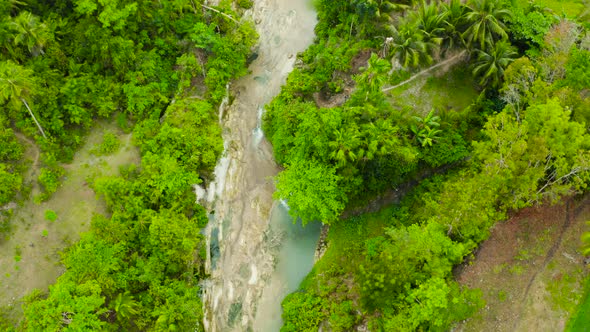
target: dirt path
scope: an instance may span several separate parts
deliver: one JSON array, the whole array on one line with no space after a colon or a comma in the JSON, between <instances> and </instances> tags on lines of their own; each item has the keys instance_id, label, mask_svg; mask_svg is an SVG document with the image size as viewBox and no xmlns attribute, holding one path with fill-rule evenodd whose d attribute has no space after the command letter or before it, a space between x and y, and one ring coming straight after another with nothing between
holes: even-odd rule
<instances>
[{"instance_id":1,"label":"dirt path","mask_svg":"<svg viewBox=\"0 0 590 332\"><path fill-rule=\"evenodd\" d=\"M580 244L580 235L586 228L585 222L590 216L590 194L580 199L569 198L559 205L527 208L515 213L508 221L498 223L494 228L489 239L482 244L476 253L473 262L464 265L457 269L456 278L462 284L471 288L480 288L487 306L472 318L459 325L456 330L463 331L562 331L583 290L582 280L590 273L583 263L583 258L578 251Z\"/></svg>"},{"instance_id":2,"label":"dirt path","mask_svg":"<svg viewBox=\"0 0 590 332\"><path fill-rule=\"evenodd\" d=\"M414 75L408 79L396 85L382 89L382 92L387 92L395 89L399 87L403 86L428 73L438 68L446 65L451 66L461 61L467 52L463 51L439 63L421 71Z\"/></svg>"}]
</instances>

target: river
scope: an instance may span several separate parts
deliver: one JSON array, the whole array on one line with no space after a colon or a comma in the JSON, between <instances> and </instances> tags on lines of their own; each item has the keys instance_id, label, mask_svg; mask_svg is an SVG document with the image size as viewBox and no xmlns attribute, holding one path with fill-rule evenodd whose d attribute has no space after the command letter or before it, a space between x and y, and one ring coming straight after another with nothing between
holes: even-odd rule
<instances>
[{"instance_id":1,"label":"river","mask_svg":"<svg viewBox=\"0 0 590 332\"><path fill-rule=\"evenodd\" d=\"M205 328L209 331L278 331L282 323L280 319L280 301L288 293L295 290L303 278L312 269L314 250L319 237L319 225L313 224L303 228L300 223L294 224L288 215L286 204L273 201L272 197L275 187L272 178L280 170L272 156L272 148L263 135L260 126L264 105L278 94L296 60L296 54L306 49L313 41L316 15L308 0L255 0L254 7L245 14L255 21L260 38L257 52L258 56L250 66L250 74L238 80L230 89L235 98L231 105L221 108L225 151L215 170L216 180L209 185L204 195L202 187L199 191L214 212L206 232L210 245L208 267L211 277L203 285L205 321Z\"/></svg>"}]
</instances>

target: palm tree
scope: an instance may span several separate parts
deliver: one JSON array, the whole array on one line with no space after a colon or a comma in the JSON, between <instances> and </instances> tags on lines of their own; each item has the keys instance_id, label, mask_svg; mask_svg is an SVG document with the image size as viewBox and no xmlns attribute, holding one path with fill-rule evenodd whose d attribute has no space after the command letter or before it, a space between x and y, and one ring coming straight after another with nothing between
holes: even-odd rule
<instances>
[{"instance_id":1,"label":"palm tree","mask_svg":"<svg viewBox=\"0 0 590 332\"><path fill-rule=\"evenodd\" d=\"M368 61L368 67L357 77L357 90L362 93L364 92L363 100L358 101L360 105L364 105L369 102L373 102L379 99L376 95L381 93L381 89L387 80L387 73L391 67L389 62L380 58L374 53L373 53Z\"/></svg>"},{"instance_id":2,"label":"palm tree","mask_svg":"<svg viewBox=\"0 0 590 332\"><path fill-rule=\"evenodd\" d=\"M394 11L400 11L409 8L409 6L403 4L390 1L382 0L353 0L351 4L355 7L357 14L363 19L369 19L376 18L379 20L387 22L392 20L390 13Z\"/></svg>"},{"instance_id":3,"label":"palm tree","mask_svg":"<svg viewBox=\"0 0 590 332\"><path fill-rule=\"evenodd\" d=\"M371 160L378 156L394 153L396 147L399 146L398 128L393 125L391 119L378 118L377 120L369 122L363 125L362 131L366 133L364 143L367 152L364 160Z\"/></svg>"},{"instance_id":4,"label":"palm tree","mask_svg":"<svg viewBox=\"0 0 590 332\"><path fill-rule=\"evenodd\" d=\"M457 44L465 46L465 41L462 35L461 27L464 25L466 11L466 7L461 2L461 0L451 0L442 4L442 9L444 13L444 19L443 24L445 32L443 36L442 46L443 50L454 48Z\"/></svg>"},{"instance_id":5,"label":"palm tree","mask_svg":"<svg viewBox=\"0 0 590 332\"><path fill-rule=\"evenodd\" d=\"M437 46L431 42L424 41L423 36L417 25L409 22L403 22L398 29L393 26L391 26L394 35L386 40L386 47L389 51L389 57L396 58L402 66L406 68L411 67L416 67L423 63L432 63L432 57L429 51Z\"/></svg>"},{"instance_id":6,"label":"palm tree","mask_svg":"<svg viewBox=\"0 0 590 332\"><path fill-rule=\"evenodd\" d=\"M446 12L441 12L438 2L432 2L428 4L424 0L416 13L416 21L418 25L418 28L422 34L424 41L433 43L439 46L442 41L442 36L445 30L444 27Z\"/></svg>"},{"instance_id":7,"label":"palm tree","mask_svg":"<svg viewBox=\"0 0 590 332\"><path fill-rule=\"evenodd\" d=\"M495 39L503 38L507 38L506 27L502 21L503 20L512 16L512 13L507 9L500 7L500 2L496 0L473 0L469 2L468 11L465 16L469 26L462 36L468 41L470 47L474 42L479 44L480 49L485 49L485 44L492 45Z\"/></svg>"},{"instance_id":8,"label":"palm tree","mask_svg":"<svg viewBox=\"0 0 590 332\"><path fill-rule=\"evenodd\" d=\"M18 6L23 6L27 5L22 1L16 0L4 0L2 4L0 6L0 11L8 12L11 14L17 12Z\"/></svg>"},{"instance_id":9,"label":"palm tree","mask_svg":"<svg viewBox=\"0 0 590 332\"><path fill-rule=\"evenodd\" d=\"M28 98L34 87L35 83L32 70L23 67L9 60L7 61L0 62L0 103L4 103L8 100L14 103L18 101L23 103L37 126L42 136L46 138L44 131L25 99Z\"/></svg>"},{"instance_id":10,"label":"palm tree","mask_svg":"<svg viewBox=\"0 0 590 332\"><path fill-rule=\"evenodd\" d=\"M501 80L504 74L504 70L518 55L515 48L506 40L498 41L493 47L488 48L488 51L484 51L478 50L478 57L473 70L474 76L480 76L481 78L479 83L483 86L489 84L495 87L499 86Z\"/></svg>"},{"instance_id":11,"label":"palm tree","mask_svg":"<svg viewBox=\"0 0 590 332\"><path fill-rule=\"evenodd\" d=\"M333 131L334 138L329 142L329 146L332 150L330 157L340 166L344 166L349 162L354 163L364 157L364 150L360 148L362 143L357 128L341 128Z\"/></svg>"},{"instance_id":12,"label":"palm tree","mask_svg":"<svg viewBox=\"0 0 590 332\"><path fill-rule=\"evenodd\" d=\"M9 23L11 29L13 32L13 41L16 46L22 45L26 46L30 53L34 56L44 53L43 49L50 38L48 28L46 24L41 22L39 18L27 11L22 11Z\"/></svg>"},{"instance_id":13,"label":"palm tree","mask_svg":"<svg viewBox=\"0 0 590 332\"><path fill-rule=\"evenodd\" d=\"M111 303L111 307L116 313L117 320L122 321L128 319L132 316L137 314L138 312L137 308L138 306L137 302L133 298L133 296L128 292L123 293L119 293L115 299Z\"/></svg>"}]
</instances>

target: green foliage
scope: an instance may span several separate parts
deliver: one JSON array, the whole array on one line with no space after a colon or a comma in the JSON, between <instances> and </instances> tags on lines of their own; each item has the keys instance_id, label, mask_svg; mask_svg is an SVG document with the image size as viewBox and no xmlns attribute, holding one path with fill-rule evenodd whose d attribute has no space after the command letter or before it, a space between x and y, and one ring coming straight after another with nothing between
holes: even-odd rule
<instances>
[{"instance_id":1,"label":"green foliage","mask_svg":"<svg viewBox=\"0 0 590 332\"><path fill-rule=\"evenodd\" d=\"M440 126L439 122L440 117L434 115L434 110L431 110L426 117L422 118L418 116L413 116L414 123L410 128L412 132L415 136L414 137L418 140L422 147L431 147L438 137L437 135L442 131L436 128Z\"/></svg>"},{"instance_id":2,"label":"green foliage","mask_svg":"<svg viewBox=\"0 0 590 332\"><path fill-rule=\"evenodd\" d=\"M482 241L487 238L494 223L505 218L508 210L557 200L564 195L584 190L589 180L588 139L584 125L590 118L590 105L585 102L587 42L579 40L585 35L574 22L562 21L554 26L555 19L540 7L494 0L454 1L444 3L425 2L406 7L383 1L317 2L319 23L316 28L317 42L300 56L301 64L290 76L280 95L267 108L263 125L279 162L289 166L278 178L285 177L280 197L297 194L307 207L321 200L304 170L311 174L314 167L333 170L339 181L334 181L348 202L355 202L407 181L414 174L430 174L429 166L451 171L421 184L417 190L376 223L381 226L370 232L363 225L368 219L364 216L333 222L328 237L329 249L302 285L302 290L283 305L311 303L310 318L291 309L284 319L292 330L301 322L300 330L316 330L320 324L336 330L354 330L359 321L369 321L369 329L386 331L449 330L454 322L465 319L483 306L480 292L461 289L452 279L452 269ZM394 85L410 77L415 68L427 65L458 47L464 47L473 62L472 73L484 91L466 110L438 109L442 122L433 112L417 117L418 111L394 109L401 103L381 92L385 83ZM350 39L379 41L370 45L380 52L372 55L365 68L355 72L345 65L351 60L339 48L350 45ZM348 100L342 105L330 108L318 108L318 95L325 101L347 89L341 84L352 71L356 85ZM404 69L392 71L382 58L396 60ZM390 20L398 9L406 10L397 19ZM446 86L452 99L456 97L454 87ZM528 49L529 58L515 59ZM420 97L432 98L424 89ZM522 266L517 266L513 273L522 273ZM299 165L298 173L290 169Z\"/></svg>"},{"instance_id":3,"label":"green foliage","mask_svg":"<svg viewBox=\"0 0 590 332\"><path fill-rule=\"evenodd\" d=\"M388 307L399 301L408 287L419 285L432 277L443 278L450 274L453 265L460 262L467 249L462 244L454 243L446 236L439 225L435 223L430 223L424 228L415 225L387 230L388 241L382 244L380 249L372 255L367 255L367 262L360 268L361 276L361 293L366 307L374 310L381 307ZM380 264L374 264L377 260Z\"/></svg>"},{"instance_id":4,"label":"green foliage","mask_svg":"<svg viewBox=\"0 0 590 332\"><path fill-rule=\"evenodd\" d=\"M13 163L18 161L22 158L24 151L23 146L17 141L15 136L13 130L9 128L2 128L0 131L0 141L3 143L0 147L0 162L5 163ZM5 126L4 121L0 120L0 125Z\"/></svg>"},{"instance_id":5,"label":"green foliage","mask_svg":"<svg viewBox=\"0 0 590 332\"><path fill-rule=\"evenodd\" d=\"M356 309L351 300L347 300L340 303L332 303L331 313L329 319L329 323L332 331L339 331L343 332L352 330L355 325L359 323L360 317L356 313Z\"/></svg>"},{"instance_id":6,"label":"green foliage","mask_svg":"<svg viewBox=\"0 0 590 332\"><path fill-rule=\"evenodd\" d=\"M56 221L57 217L57 215L55 211L51 210L46 210L45 213L45 219L46 219L52 222Z\"/></svg>"},{"instance_id":7,"label":"green foliage","mask_svg":"<svg viewBox=\"0 0 590 332\"><path fill-rule=\"evenodd\" d=\"M296 292L288 295L282 302L283 308L282 318L284 322L281 332L316 331L320 323L326 318L326 314L324 313L322 299L311 294L303 292Z\"/></svg>"},{"instance_id":8,"label":"green foliage","mask_svg":"<svg viewBox=\"0 0 590 332\"><path fill-rule=\"evenodd\" d=\"M462 35L469 45L478 44L480 49L485 49L487 45L492 47L496 40L505 38L507 37L506 28L504 21L510 18L512 14L509 10L505 8L505 2L493 0L473 0L468 2L469 9L464 18L471 24Z\"/></svg>"},{"instance_id":9,"label":"green foliage","mask_svg":"<svg viewBox=\"0 0 590 332\"><path fill-rule=\"evenodd\" d=\"M11 172L7 164L0 163L0 205L5 204L11 201L15 194L22 188L22 184L23 180L21 175L17 173Z\"/></svg>"},{"instance_id":10,"label":"green foliage","mask_svg":"<svg viewBox=\"0 0 590 332\"><path fill-rule=\"evenodd\" d=\"M459 287L456 282L448 282L439 278L432 278L423 283L417 288L411 291L405 302L396 313L387 312L382 323L384 330L412 331L419 330L423 330L444 331L449 329L454 321L459 321L471 316L477 310L483 307L483 302L481 299L481 292L475 291L462 291Z\"/></svg>"},{"instance_id":11,"label":"green foliage","mask_svg":"<svg viewBox=\"0 0 590 332\"><path fill-rule=\"evenodd\" d=\"M511 9L512 15L508 20L508 27L511 35L516 41L525 42L531 46L540 46L544 44L544 39L545 35L549 30L551 26L555 21L554 17L543 11L541 7L534 4L527 4L526 6L515 1Z\"/></svg>"},{"instance_id":12,"label":"green foliage","mask_svg":"<svg viewBox=\"0 0 590 332\"><path fill-rule=\"evenodd\" d=\"M432 41L427 41L415 23L410 21L408 22L404 22L399 28L395 30L391 42L390 54L397 59L402 66L406 68L412 67L416 67L423 64L431 64L433 60L431 55L431 51L436 48L436 43Z\"/></svg>"},{"instance_id":13,"label":"green foliage","mask_svg":"<svg viewBox=\"0 0 590 332\"><path fill-rule=\"evenodd\" d=\"M160 125L158 121L149 119L139 124L135 129L135 136L143 153L161 154L175 160L188 169L200 170L211 169L215 166L217 158L223 150L223 146L220 141L221 131L217 124L215 111L210 103L203 101L194 101L190 99L183 99L169 106L166 111L166 121Z\"/></svg>"},{"instance_id":14,"label":"green foliage","mask_svg":"<svg viewBox=\"0 0 590 332\"><path fill-rule=\"evenodd\" d=\"M245 9L249 9L253 7L253 0L238 0L238 5L243 8Z\"/></svg>"},{"instance_id":15,"label":"green foliage","mask_svg":"<svg viewBox=\"0 0 590 332\"><path fill-rule=\"evenodd\" d=\"M59 179L63 174L58 162L69 158L82 142L83 135L97 117L110 117L117 111L118 120L125 131L134 122L134 139L142 153L141 167L127 167L120 177L102 177L92 181L93 188L107 203L109 217L93 216L90 232L62 255L66 270L47 294L33 293L24 304L25 316L21 325L24 331L58 331L123 330L128 331L201 330L203 315L197 279L205 274L201 259L195 254L204 249L205 242L199 230L209 222L204 208L195 204L192 185L211 175L223 146L215 109L225 93L225 87L230 80L246 73L246 59L257 38L252 21L236 23L216 16L206 18L187 1L137 1L130 3L119 1L75 0L72 4L31 2L28 6L30 22L38 29L24 34L15 44L13 37L6 37L0 51L0 84L5 87L0 102L8 108L8 120L30 135L34 129L31 120L34 114L24 108L26 99L47 132L48 139L41 141L43 167L38 178L45 191L40 198L45 199L59 187ZM114 153L121 144L113 133L106 133L98 149L99 154ZM196 81L204 81L208 89L204 99L192 98ZM0 150L0 157L19 155L18 151L7 145ZM18 84L11 84L4 78L18 75ZM3 17L13 20L7 11ZM47 219L56 218L48 213Z\"/></svg>"},{"instance_id":16,"label":"green foliage","mask_svg":"<svg viewBox=\"0 0 590 332\"><path fill-rule=\"evenodd\" d=\"M589 139L583 126L570 120L570 111L565 109L555 100L551 100L546 104L529 106L520 122L505 111L491 118L486 125L485 133L491 140L475 144L475 154L480 158L490 174L494 174L501 181L505 181L500 192L506 197L505 204L515 209L548 199L555 201L573 188L578 189L583 188L587 179L589 167L587 148Z\"/></svg>"},{"instance_id":17,"label":"green foliage","mask_svg":"<svg viewBox=\"0 0 590 332\"><path fill-rule=\"evenodd\" d=\"M478 55L477 60L474 65L473 75L480 78L479 84L483 86L490 84L493 87L498 87L504 74L504 71L517 55L516 51L507 40L503 40L498 42L491 48L486 51L478 51Z\"/></svg>"},{"instance_id":18,"label":"green foliage","mask_svg":"<svg viewBox=\"0 0 590 332\"><path fill-rule=\"evenodd\" d=\"M48 199L52 194L56 192L60 184L60 179L64 173L63 169L58 167L59 168L42 168L39 175L38 179L39 183L43 186L44 191L39 197L42 201Z\"/></svg>"},{"instance_id":19,"label":"green foliage","mask_svg":"<svg viewBox=\"0 0 590 332\"><path fill-rule=\"evenodd\" d=\"M102 141L95 149L96 153L100 155L105 155L112 154L116 152L117 152L120 147L120 142L116 135L114 133L110 132L105 132L103 135Z\"/></svg>"},{"instance_id":20,"label":"green foliage","mask_svg":"<svg viewBox=\"0 0 590 332\"><path fill-rule=\"evenodd\" d=\"M279 174L276 180L277 184L276 198L287 200L290 207L289 213L295 218L300 218L304 224L311 221L318 220L326 224L330 223L337 219L344 207L346 202L346 197L339 187L340 177L335 173L335 169L324 167L320 164L304 161L295 161Z\"/></svg>"},{"instance_id":21,"label":"green foliage","mask_svg":"<svg viewBox=\"0 0 590 332\"><path fill-rule=\"evenodd\" d=\"M41 299L38 293L33 293L25 301L25 315L28 319L24 323L22 327L24 331L58 331L64 329L69 331L90 330L101 330L107 323L98 318L108 310L101 308L105 301L104 297L100 297L100 286L94 281L86 281L78 284L70 281L71 282L59 282L50 288L50 296L46 299Z\"/></svg>"},{"instance_id":22,"label":"green foliage","mask_svg":"<svg viewBox=\"0 0 590 332\"><path fill-rule=\"evenodd\" d=\"M572 52L566 66L566 79L567 85L571 87L576 90L586 89L590 88L590 50L584 50L575 48Z\"/></svg>"},{"instance_id":23,"label":"green foliage","mask_svg":"<svg viewBox=\"0 0 590 332\"><path fill-rule=\"evenodd\" d=\"M584 295L583 295L576 312L569 320L566 326L565 331L570 332L580 332L585 330L590 322L590 278L586 278L584 290Z\"/></svg>"},{"instance_id":24,"label":"green foliage","mask_svg":"<svg viewBox=\"0 0 590 332\"><path fill-rule=\"evenodd\" d=\"M443 130L436 139L436 143L430 147L423 150L422 149L420 158L426 162L430 167L439 167L444 165L451 164L464 159L469 156L469 151L467 147L468 146L463 137L455 131L447 130Z\"/></svg>"},{"instance_id":25,"label":"green foliage","mask_svg":"<svg viewBox=\"0 0 590 332\"><path fill-rule=\"evenodd\" d=\"M586 232L581 235L582 244L582 254L585 256L590 256L590 232ZM587 223L590 227L590 222L588 222Z\"/></svg>"}]
</instances>

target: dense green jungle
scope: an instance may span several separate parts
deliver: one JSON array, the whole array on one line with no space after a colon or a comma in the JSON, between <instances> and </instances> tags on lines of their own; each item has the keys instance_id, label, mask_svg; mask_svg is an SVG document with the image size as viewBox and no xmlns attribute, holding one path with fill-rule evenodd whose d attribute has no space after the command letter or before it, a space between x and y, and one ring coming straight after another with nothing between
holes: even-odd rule
<instances>
[{"instance_id":1,"label":"dense green jungle","mask_svg":"<svg viewBox=\"0 0 590 332\"><path fill-rule=\"evenodd\" d=\"M288 203L290 216L304 224L320 221L323 225L316 263L298 289L282 301L282 331L408 331L485 330L484 325L469 325L486 307L486 291L458 282L461 269L478 264L478 253L495 229L524 211L584 201L590 179L590 5L587 0L421 0L313 0L317 17L314 44L294 58L295 66L278 95L266 106L261 125L281 171L272 181L277 186L273 198ZM89 214L87 225L74 231L73 241L64 238L57 263L62 270L49 288L33 289L25 297L0 300L0 331L206 331L202 286L209 276L206 227L213 212L195 202L194 185L213 182L217 163L224 151L219 109L235 97L230 84L249 73L248 65L257 58L257 23L247 14L259 4L256 0L223 0L213 3L201 0L1 0L0 11L0 245L13 242L17 229L31 229L39 236L38 248L53 234L18 214L26 206L41 206L45 224L58 229L61 215L45 206L84 169L83 183L104 206ZM561 330L584 331L590 326L590 274L585 257L590 256L590 224L577 227L570 240L579 274L555 279L556 292L576 293L566 310L558 309ZM88 153L103 161L124 149L139 150L137 161L116 163L114 172L96 171L86 163L79 167L75 156L92 143ZM2 260L14 263L14 270L0 271L0 297L23 280L3 285L18 271L23 247L2 248ZM529 252L519 251L521 266L534 264ZM92 134L97 127L110 128L101 135ZM536 226L549 233L553 226Z\"/></svg>"}]
</instances>

